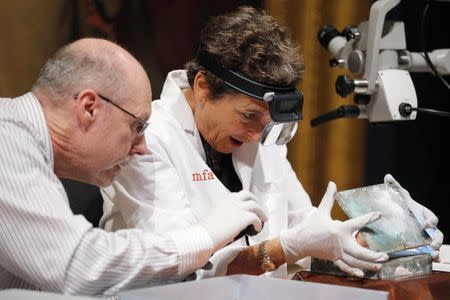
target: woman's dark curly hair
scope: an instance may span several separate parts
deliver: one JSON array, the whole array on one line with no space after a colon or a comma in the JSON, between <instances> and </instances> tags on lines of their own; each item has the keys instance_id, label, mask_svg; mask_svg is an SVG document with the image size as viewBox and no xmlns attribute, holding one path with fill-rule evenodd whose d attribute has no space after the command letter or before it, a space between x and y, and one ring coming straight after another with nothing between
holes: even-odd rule
<instances>
[{"instance_id":1,"label":"woman's dark curly hair","mask_svg":"<svg viewBox=\"0 0 450 300\"><path fill-rule=\"evenodd\" d=\"M260 83L279 86L294 86L302 79L304 71L303 59L299 52L298 46L291 40L285 29L278 24L275 19L264 12L250 7L241 7L236 11L232 13L214 17L208 22L201 32L200 43L205 50L215 55L218 59L220 64L229 69L238 72L251 79ZM223 81L212 74L199 65L196 59L191 59L185 66L189 83L192 88L197 72L203 72L210 87L213 99L223 94L238 93L225 85Z\"/></svg>"}]
</instances>

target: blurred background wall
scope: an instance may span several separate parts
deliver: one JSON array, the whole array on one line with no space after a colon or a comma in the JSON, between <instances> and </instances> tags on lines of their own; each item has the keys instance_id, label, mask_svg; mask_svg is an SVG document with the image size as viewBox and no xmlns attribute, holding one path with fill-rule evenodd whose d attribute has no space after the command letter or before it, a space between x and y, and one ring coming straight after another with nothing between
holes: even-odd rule
<instances>
[{"instance_id":1,"label":"blurred background wall","mask_svg":"<svg viewBox=\"0 0 450 300\"><path fill-rule=\"evenodd\" d=\"M319 202L329 180L335 181L340 190L381 183L385 174L389 172L405 187L409 190L414 199L432 209L439 217L441 230L448 234L450 222L443 205L449 198L446 188L448 183L450 166L448 146L444 146L450 127L450 120L437 117L419 116L415 122L383 124L369 124L363 120L338 120L313 128L308 124L311 119L343 104L351 104L351 99L340 99L333 89L337 75L345 74L345 70L327 67L330 56L320 45L316 38L317 32L322 25L331 24L341 30L347 25L356 25L368 18L371 1L367 0L230 0L226 1L186 0L147 1L143 0L126 1L122 0L18 0L0 2L0 96L5 97L19 96L29 90L45 60L62 45L81 37L90 36L103 37L117 42L126 48L142 62L151 79L154 100L158 98L167 72L180 67L195 54L200 30L209 17L233 10L240 5L248 5L265 9L289 29L294 39L300 43L306 66L305 78L300 86L305 95L304 116L295 138L289 144L289 158L299 178L315 204ZM97 188L68 180L63 180L75 213L83 213L96 226L101 212L101 197ZM450 95L431 74L413 75L420 106L450 110ZM419 51L418 20L423 10L424 0L405 0L390 14L388 18L404 20L406 28L408 48L413 51ZM429 49L450 48L449 19L450 5L435 5L430 11L430 22L427 32ZM334 218L345 219L343 213L335 207Z\"/></svg>"}]
</instances>

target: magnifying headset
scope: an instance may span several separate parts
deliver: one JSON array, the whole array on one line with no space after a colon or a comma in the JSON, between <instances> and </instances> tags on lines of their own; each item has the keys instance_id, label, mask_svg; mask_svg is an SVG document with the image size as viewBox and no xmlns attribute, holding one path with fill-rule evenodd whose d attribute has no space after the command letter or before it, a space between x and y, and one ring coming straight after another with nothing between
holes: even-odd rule
<instances>
[{"instance_id":1,"label":"magnifying headset","mask_svg":"<svg viewBox=\"0 0 450 300\"><path fill-rule=\"evenodd\" d=\"M264 146L276 144L283 145L289 142L295 134L298 126L298 121L303 119L302 111L303 103L303 93L297 90L295 86L283 87L270 85L259 83L244 76L238 72L227 69L219 63L217 57L200 47L197 54L197 62L208 71L225 82L227 86L237 91L260 100L268 102L269 108L269 113L272 121L265 126L262 132L260 143Z\"/></svg>"}]
</instances>

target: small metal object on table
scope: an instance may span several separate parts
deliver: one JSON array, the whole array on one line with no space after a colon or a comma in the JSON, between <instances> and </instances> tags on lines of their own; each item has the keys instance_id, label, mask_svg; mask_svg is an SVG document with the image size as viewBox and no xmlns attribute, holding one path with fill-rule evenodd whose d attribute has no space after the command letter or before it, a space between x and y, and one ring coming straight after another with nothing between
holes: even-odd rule
<instances>
[{"instance_id":1,"label":"small metal object on table","mask_svg":"<svg viewBox=\"0 0 450 300\"><path fill-rule=\"evenodd\" d=\"M363 278L377 280L381 279L388 280L405 277L426 275L432 272L432 259L430 254L419 254L418 255L394 257L385 262L381 263L381 268L378 272L365 270ZM311 272L318 273L349 277L349 275L339 269L333 262L312 258L311 267Z\"/></svg>"},{"instance_id":2,"label":"small metal object on table","mask_svg":"<svg viewBox=\"0 0 450 300\"><path fill-rule=\"evenodd\" d=\"M394 280L378 280L362 279L351 277L343 277L324 274L320 274L304 271L299 271L290 279L296 280L319 283L340 285L350 287L369 289L380 290L389 292L389 300L446 300L450 299L450 273L446 272L438 272L434 271L427 275L393 279Z\"/></svg>"}]
</instances>

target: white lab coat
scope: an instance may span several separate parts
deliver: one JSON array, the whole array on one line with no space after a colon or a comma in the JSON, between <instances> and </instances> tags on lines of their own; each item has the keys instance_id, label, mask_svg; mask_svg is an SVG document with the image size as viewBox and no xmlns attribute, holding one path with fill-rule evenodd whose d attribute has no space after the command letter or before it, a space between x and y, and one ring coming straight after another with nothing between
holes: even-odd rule
<instances>
[{"instance_id":1,"label":"white lab coat","mask_svg":"<svg viewBox=\"0 0 450 300\"><path fill-rule=\"evenodd\" d=\"M168 74L160 99L153 102L150 125L146 132L146 139L149 150L148 155L134 157L126 168L124 168L111 187L105 189L101 192L105 200L103 217L101 223L106 229L114 230L131 227L162 233L184 228L196 223L207 214L214 202L222 200L229 191L215 176L211 176L209 168L205 162L205 154L192 112L181 90L189 87L185 70L176 70ZM297 178L286 158L287 146L273 146L263 147L255 143L242 144L231 156L236 172L242 183L243 188L253 192L257 197L257 201L266 207L268 214L268 220L259 234L249 239L252 244L277 237L282 230L288 228L289 221L288 214L297 224L304 214L309 214L312 210L310 199ZM226 274L226 265L234 259L238 252L245 244L243 238L221 250L211 257L212 269L198 272L197 276L206 277ZM285 267L280 267L276 274L285 274Z\"/></svg>"}]
</instances>

